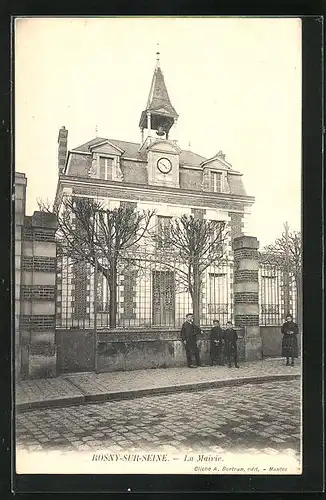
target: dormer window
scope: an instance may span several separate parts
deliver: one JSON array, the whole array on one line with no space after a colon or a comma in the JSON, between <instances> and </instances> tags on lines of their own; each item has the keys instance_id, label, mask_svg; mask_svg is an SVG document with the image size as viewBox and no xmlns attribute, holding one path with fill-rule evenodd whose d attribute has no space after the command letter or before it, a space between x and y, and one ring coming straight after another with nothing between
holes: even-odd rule
<instances>
[{"instance_id":1,"label":"dormer window","mask_svg":"<svg viewBox=\"0 0 326 500\"><path fill-rule=\"evenodd\" d=\"M113 161L112 158L100 157L100 179L108 180L112 179L112 165Z\"/></svg>"},{"instance_id":2,"label":"dormer window","mask_svg":"<svg viewBox=\"0 0 326 500\"><path fill-rule=\"evenodd\" d=\"M222 174L219 172L211 172L211 188L213 192L218 192L218 193L222 192Z\"/></svg>"}]
</instances>

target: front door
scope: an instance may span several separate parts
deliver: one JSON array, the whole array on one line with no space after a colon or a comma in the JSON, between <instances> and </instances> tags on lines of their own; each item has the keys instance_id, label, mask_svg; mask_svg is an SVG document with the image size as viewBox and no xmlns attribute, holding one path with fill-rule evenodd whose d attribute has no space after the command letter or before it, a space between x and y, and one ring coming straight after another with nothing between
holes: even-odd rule
<instances>
[{"instance_id":1,"label":"front door","mask_svg":"<svg viewBox=\"0 0 326 500\"><path fill-rule=\"evenodd\" d=\"M171 271L153 271L153 324L159 326L174 326L175 322L175 286L174 273Z\"/></svg>"}]
</instances>

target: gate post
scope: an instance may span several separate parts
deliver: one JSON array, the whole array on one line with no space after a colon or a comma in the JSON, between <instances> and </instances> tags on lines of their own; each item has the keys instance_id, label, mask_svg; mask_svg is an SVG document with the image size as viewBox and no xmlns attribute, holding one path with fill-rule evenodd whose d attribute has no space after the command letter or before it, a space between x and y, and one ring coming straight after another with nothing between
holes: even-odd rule
<instances>
[{"instance_id":1,"label":"gate post","mask_svg":"<svg viewBox=\"0 0 326 500\"><path fill-rule=\"evenodd\" d=\"M22 350L21 363L22 378L43 378L56 376L56 360L57 352L55 340L55 316L56 294L56 245L55 236L57 229L57 221L55 215L40 211L34 211L33 216L25 216L22 231L22 238L21 257L22 261L21 272L20 303L20 315L19 319L20 335L20 345Z\"/></svg>"},{"instance_id":2,"label":"gate post","mask_svg":"<svg viewBox=\"0 0 326 500\"><path fill-rule=\"evenodd\" d=\"M234 238L232 245L234 253L234 304L235 326L244 328L245 332L245 361L261 360L262 356L262 347L259 323L259 288L258 278L259 264L258 253L259 243L256 237L246 236L241 236Z\"/></svg>"}]
</instances>

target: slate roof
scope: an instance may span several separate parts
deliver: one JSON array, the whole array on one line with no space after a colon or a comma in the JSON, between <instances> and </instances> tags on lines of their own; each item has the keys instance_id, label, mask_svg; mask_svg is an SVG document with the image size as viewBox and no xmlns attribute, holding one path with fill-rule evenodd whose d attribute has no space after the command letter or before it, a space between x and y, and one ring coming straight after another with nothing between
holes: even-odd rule
<instances>
[{"instance_id":1,"label":"slate roof","mask_svg":"<svg viewBox=\"0 0 326 500\"><path fill-rule=\"evenodd\" d=\"M97 144L107 140L112 144L123 150L122 158L144 159L139 152L140 144L136 143L118 140L113 139L109 139L97 137L93 139L78 147L74 148L74 151L89 152L91 147ZM180 155L180 164L183 165L198 166L204 161L208 159L204 157L188 150L183 150Z\"/></svg>"},{"instance_id":2,"label":"slate roof","mask_svg":"<svg viewBox=\"0 0 326 500\"><path fill-rule=\"evenodd\" d=\"M158 65L155 69L152 81L149 95L147 103L146 110L153 111L163 108L174 117L178 116L174 108L171 103L167 90L165 83L163 74L160 67Z\"/></svg>"}]
</instances>

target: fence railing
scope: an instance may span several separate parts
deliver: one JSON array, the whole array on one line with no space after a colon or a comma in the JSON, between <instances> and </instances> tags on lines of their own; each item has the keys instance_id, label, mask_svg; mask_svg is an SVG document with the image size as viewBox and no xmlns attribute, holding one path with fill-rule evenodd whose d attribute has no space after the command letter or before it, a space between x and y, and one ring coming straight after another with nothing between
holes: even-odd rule
<instances>
[{"instance_id":1,"label":"fence railing","mask_svg":"<svg viewBox=\"0 0 326 500\"><path fill-rule=\"evenodd\" d=\"M289 305L288 310L285 310L285 304L288 302L285 300L286 286L284 278L284 274L281 268L275 265L260 263L259 272L259 285L260 325L281 325L284 321L286 314L291 313L294 319L297 320L298 313L297 302L297 295L295 282L292 276L290 276L290 280L288 285L289 289Z\"/></svg>"},{"instance_id":2,"label":"fence railing","mask_svg":"<svg viewBox=\"0 0 326 500\"><path fill-rule=\"evenodd\" d=\"M169 254L163 251L155 253L143 250L137 254L125 257L119 262L117 280L117 303L116 324L117 328L149 328L162 327L171 328L180 327L187 313L193 310L192 302L187 281L187 268L181 263L173 260ZM110 283L103 272L95 272L93 267L86 263L72 263L67 256L59 256L58 260L57 281L57 304L56 323L58 328L93 328L96 323L98 329L110 327ZM233 280L231 262L225 262L221 265L211 265L203 272L201 287L201 326L211 325L214 319L218 319L222 325L233 318L232 284Z\"/></svg>"},{"instance_id":3,"label":"fence railing","mask_svg":"<svg viewBox=\"0 0 326 500\"><path fill-rule=\"evenodd\" d=\"M144 250L133 255L125 255L119 264L117 278L117 299L116 328L153 328L157 327L172 328L180 327L187 313L193 310L192 302L187 283L185 266L174 260L167 252L161 251L153 252ZM94 268L85 262L73 263L65 256L60 255L57 260L57 294L56 327L61 328L90 328L107 329L110 324L110 283L103 272L95 273ZM223 325L234 317L233 289L233 267L232 260L219 265L210 265L202 275L201 294L201 326L210 326L215 318ZM282 270L276 266L260 263L259 272L259 320L261 325L281 325L287 312L284 308L284 282ZM290 311L296 320L297 314L297 302L295 285L291 280L290 287ZM100 259L100 264L105 265Z\"/></svg>"}]
</instances>

